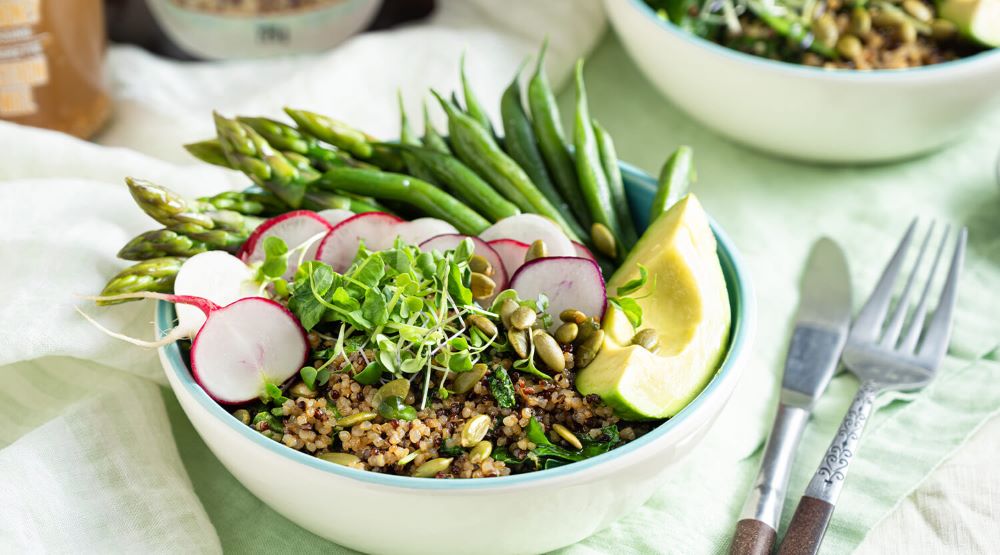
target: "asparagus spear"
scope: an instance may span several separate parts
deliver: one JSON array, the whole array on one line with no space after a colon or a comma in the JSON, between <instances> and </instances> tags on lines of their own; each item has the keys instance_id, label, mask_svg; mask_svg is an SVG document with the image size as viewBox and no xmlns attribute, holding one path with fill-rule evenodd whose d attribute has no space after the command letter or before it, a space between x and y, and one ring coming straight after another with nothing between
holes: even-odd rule
<instances>
[{"instance_id":1,"label":"asparagus spear","mask_svg":"<svg viewBox=\"0 0 1000 555\"><path fill-rule=\"evenodd\" d=\"M210 246L201 241L196 240L169 229L160 229L145 232L129 241L118 253L118 257L127 260L145 260L166 257L188 257L209 250Z\"/></svg>"},{"instance_id":2,"label":"asparagus spear","mask_svg":"<svg viewBox=\"0 0 1000 555\"><path fill-rule=\"evenodd\" d=\"M285 205L272 194L266 191L228 191L209 197L201 197L196 200L201 204L209 204L219 210L231 210L248 216L267 215L274 215L285 211Z\"/></svg>"},{"instance_id":3,"label":"asparagus spear","mask_svg":"<svg viewBox=\"0 0 1000 555\"><path fill-rule=\"evenodd\" d=\"M110 280L102 291L101 296L108 296L145 291L165 293L171 293L177 273L185 259L177 257L163 257L141 261L122 270ZM98 301L97 305L110 305L129 301L123 300L117 301Z\"/></svg>"},{"instance_id":4,"label":"asparagus spear","mask_svg":"<svg viewBox=\"0 0 1000 555\"><path fill-rule=\"evenodd\" d=\"M250 127L237 121L225 118L216 113L214 115L217 131L222 148L231 165L244 173L256 183L273 193L291 208L299 208L306 190L309 175L305 175L284 155L275 149L262 137Z\"/></svg>"},{"instance_id":5,"label":"asparagus spear","mask_svg":"<svg viewBox=\"0 0 1000 555\"><path fill-rule=\"evenodd\" d=\"M182 196L166 188L142 179L127 177L126 181L133 199L144 212L158 222L168 228L185 226L189 229L196 228L203 230L211 230L217 228L230 231L242 231L255 228L262 221L256 217L247 216L231 210L217 210L213 204L187 200Z\"/></svg>"},{"instance_id":6,"label":"asparagus spear","mask_svg":"<svg viewBox=\"0 0 1000 555\"><path fill-rule=\"evenodd\" d=\"M399 154L388 149L372 145L380 141L373 137L348 125L323 115L303 110L285 108L285 111L305 133L387 171L402 171L405 166L403 161Z\"/></svg>"},{"instance_id":7,"label":"asparagus spear","mask_svg":"<svg viewBox=\"0 0 1000 555\"><path fill-rule=\"evenodd\" d=\"M218 166L231 169L231 166L220 144L217 139L209 139L183 145L186 150L196 158L204 162Z\"/></svg>"}]
</instances>

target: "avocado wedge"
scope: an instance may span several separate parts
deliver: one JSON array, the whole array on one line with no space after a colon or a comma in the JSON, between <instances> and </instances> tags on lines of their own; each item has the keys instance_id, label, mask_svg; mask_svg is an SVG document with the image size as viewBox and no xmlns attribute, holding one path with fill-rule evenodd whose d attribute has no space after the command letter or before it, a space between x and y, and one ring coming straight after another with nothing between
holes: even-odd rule
<instances>
[{"instance_id":1,"label":"avocado wedge","mask_svg":"<svg viewBox=\"0 0 1000 555\"><path fill-rule=\"evenodd\" d=\"M940 17L955 24L963 36L987 46L1000 47L1000 0L943 0L938 3L938 12Z\"/></svg>"},{"instance_id":2,"label":"avocado wedge","mask_svg":"<svg viewBox=\"0 0 1000 555\"><path fill-rule=\"evenodd\" d=\"M656 419L673 416L693 400L714 376L727 349L731 324L731 314L728 293L716 251L716 242L705 213L694 195L689 194L655 220L643 235L622 266L608 282L609 292L639 275L638 263L649 270L648 294L636 299L643 311L643 329L652 328L657 332L658 344L654 351L630 343L635 331L624 314L611 306L604 318L605 342L594 360L577 374L576 385L582 394L597 394L622 417L631 420Z\"/></svg>"}]
</instances>

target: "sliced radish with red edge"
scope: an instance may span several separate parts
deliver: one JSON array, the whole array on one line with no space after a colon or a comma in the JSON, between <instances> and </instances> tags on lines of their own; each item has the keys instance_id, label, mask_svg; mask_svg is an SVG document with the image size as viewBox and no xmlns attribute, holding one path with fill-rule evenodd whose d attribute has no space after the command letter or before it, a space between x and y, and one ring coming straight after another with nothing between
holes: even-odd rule
<instances>
[{"instance_id":1,"label":"sliced radish with red edge","mask_svg":"<svg viewBox=\"0 0 1000 555\"><path fill-rule=\"evenodd\" d=\"M491 277L496 284L496 292L501 291L506 288L508 281L508 275L502 259L498 253L486 242L476 237L459 234L442 234L423 242L419 246L422 251L444 251L453 249L466 238L471 239L474 246L474 253L484 257L494 269L494 273Z\"/></svg>"},{"instance_id":2,"label":"sliced radish with red edge","mask_svg":"<svg viewBox=\"0 0 1000 555\"><path fill-rule=\"evenodd\" d=\"M396 237L395 229L403 220L393 215L382 212L368 212L353 216L333 227L321 241L316 254L316 259L330 265L335 272L342 273L348 269L356 256L360 244L363 240L367 249L380 250L391 247Z\"/></svg>"},{"instance_id":3,"label":"sliced radish with red edge","mask_svg":"<svg viewBox=\"0 0 1000 555\"><path fill-rule=\"evenodd\" d=\"M595 262L597 262L596 258L590 250L584 245L578 242L572 241L573 245L576 252L576 256L581 258L585 258Z\"/></svg>"},{"instance_id":4,"label":"sliced radish with red edge","mask_svg":"<svg viewBox=\"0 0 1000 555\"><path fill-rule=\"evenodd\" d=\"M253 401L261 395L267 383L281 384L298 373L308 359L309 347L306 333L294 315L279 303L263 298L244 298L222 307L202 298L177 296L173 302L195 306L203 311L207 320L193 340L190 356L192 375L210 397L223 404L239 404Z\"/></svg>"},{"instance_id":5,"label":"sliced radish with red edge","mask_svg":"<svg viewBox=\"0 0 1000 555\"><path fill-rule=\"evenodd\" d=\"M509 288L515 290L521 299L535 299L540 294L544 294L549 300L547 311L552 317L552 328L559 327L559 314L565 309L577 309L601 322L606 308L607 298L605 283L600 269L596 263L588 259L577 257L544 257L524 264L511 279Z\"/></svg>"},{"instance_id":6,"label":"sliced radish with red edge","mask_svg":"<svg viewBox=\"0 0 1000 555\"><path fill-rule=\"evenodd\" d=\"M343 209L327 209L317 212L317 215L326 220L331 226L335 226L343 221L355 215L349 210Z\"/></svg>"},{"instance_id":7,"label":"sliced radish with red edge","mask_svg":"<svg viewBox=\"0 0 1000 555\"><path fill-rule=\"evenodd\" d=\"M445 234L457 234L458 230L452 225L442 220L434 218L420 218L407 222L400 223L396 229L396 235L407 244L418 245L434 237Z\"/></svg>"},{"instance_id":8,"label":"sliced radish with red edge","mask_svg":"<svg viewBox=\"0 0 1000 555\"><path fill-rule=\"evenodd\" d=\"M242 258L248 265L265 260L264 239L271 236L276 236L283 240L287 247L291 250L314 238L313 244L306 248L304 255L301 251L290 253L288 261L288 267L283 277L289 279L294 276L299 260L311 260L315 258L322 235L334 228L326 220L314 212L306 210L297 210L273 217L263 222L251 235L244 244L240 254Z\"/></svg>"},{"instance_id":9,"label":"sliced radish with red edge","mask_svg":"<svg viewBox=\"0 0 1000 555\"><path fill-rule=\"evenodd\" d=\"M202 297L220 306L227 305L241 298L261 296L253 279L253 272L249 266L238 258L224 251L207 251L191 257L182 264L174 283L174 293L178 295ZM178 325L175 331L189 337L194 336L202 326L206 319L203 310L190 305L180 304L177 307Z\"/></svg>"},{"instance_id":10,"label":"sliced radish with red edge","mask_svg":"<svg viewBox=\"0 0 1000 555\"><path fill-rule=\"evenodd\" d=\"M512 239L529 245L537 240L542 240L546 245L549 256L562 257L576 257L576 249L557 224L546 218L535 214L520 214L502 219L478 235L488 242L501 239Z\"/></svg>"},{"instance_id":11,"label":"sliced radish with red edge","mask_svg":"<svg viewBox=\"0 0 1000 555\"><path fill-rule=\"evenodd\" d=\"M529 245L512 239L501 239L499 240L489 241L488 244L497 253L501 260L508 276L511 276L524 264L525 258L530 247Z\"/></svg>"}]
</instances>

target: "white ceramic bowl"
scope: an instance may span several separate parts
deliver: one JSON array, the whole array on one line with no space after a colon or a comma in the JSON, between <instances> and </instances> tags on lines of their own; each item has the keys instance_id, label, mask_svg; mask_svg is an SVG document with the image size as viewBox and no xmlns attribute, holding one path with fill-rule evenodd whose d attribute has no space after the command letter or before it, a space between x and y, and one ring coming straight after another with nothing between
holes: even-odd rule
<instances>
[{"instance_id":1,"label":"white ceramic bowl","mask_svg":"<svg viewBox=\"0 0 1000 555\"><path fill-rule=\"evenodd\" d=\"M282 515L314 533L342 545L369 553L442 554L488 553L492 555L547 552L579 541L607 526L646 501L668 477L672 466L695 448L730 398L749 350L755 321L755 305L748 275L728 237L713 223L719 246L719 256L731 298L733 329L729 353L715 378L687 408L646 435L608 453L559 468L499 478L460 480L437 480L385 475L339 466L285 447L244 426L208 397L191 376L175 344L160 350L160 357L171 386L189 420L217 458L249 490ZM622 165L630 202L640 227L644 227L655 184L653 178ZM173 326L175 312L169 303L158 304L156 326L162 336ZM298 494L335 501L337 506L351 508L330 513L302 501Z\"/></svg>"},{"instance_id":2,"label":"white ceramic bowl","mask_svg":"<svg viewBox=\"0 0 1000 555\"><path fill-rule=\"evenodd\" d=\"M632 58L655 86L676 105L719 133L754 148L789 157L822 162L879 162L908 157L932 151L960 138L993 107L1000 105L1000 48L956 61L914 69L871 71L833 71L764 59L732 50L690 34L660 19L642 0L604 0L611 23Z\"/></svg>"}]
</instances>

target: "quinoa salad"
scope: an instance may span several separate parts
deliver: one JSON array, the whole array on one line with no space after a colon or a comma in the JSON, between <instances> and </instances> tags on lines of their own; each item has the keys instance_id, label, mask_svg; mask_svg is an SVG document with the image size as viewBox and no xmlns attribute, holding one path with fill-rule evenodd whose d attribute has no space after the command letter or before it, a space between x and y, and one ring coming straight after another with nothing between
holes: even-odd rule
<instances>
[{"instance_id":1,"label":"quinoa salad","mask_svg":"<svg viewBox=\"0 0 1000 555\"><path fill-rule=\"evenodd\" d=\"M329 116L286 107L291 123L261 116L213 116L217 136L185 147L200 160L246 174L253 186L192 199L144 179L128 177L125 182L138 207L163 227L138 234L117 255L134 263L112 277L96 300L100 306L148 298L176 305L177 323L164 338L150 342L101 329L118 338L149 348L178 343L194 381L234 419L281 446L353 469L418 478L488 478L550 469L599 456L641 436L685 408L712 379L727 351L731 317L727 291L708 218L688 188L693 174L690 148L680 146L665 162L645 231L637 229L629 210L613 138L589 113L581 61L577 65L573 157L559 124L558 108L544 72L544 45L523 98L519 71L500 100L505 136L500 142L461 67L462 98L431 92L449 121L447 138L433 127L425 111L423 137L413 131L400 101L400 141L386 143Z\"/></svg>"},{"instance_id":2,"label":"quinoa salad","mask_svg":"<svg viewBox=\"0 0 1000 555\"><path fill-rule=\"evenodd\" d=\"M872 1L830 0L776 0L772 2L758 2L754 0L689 1L667 0L646 0L659 17L699 36L733 49L765 58L830 69L901 69L942 63L973 55L996 45L997 36L976 35L976 26L968 18L975 9L960 6L963 0L946 0L939 2L923 0L876 0ZM980 18L997 17L984 7ZM993 0L981 0L985 5Z\"/></svg>"}]
</instances>

